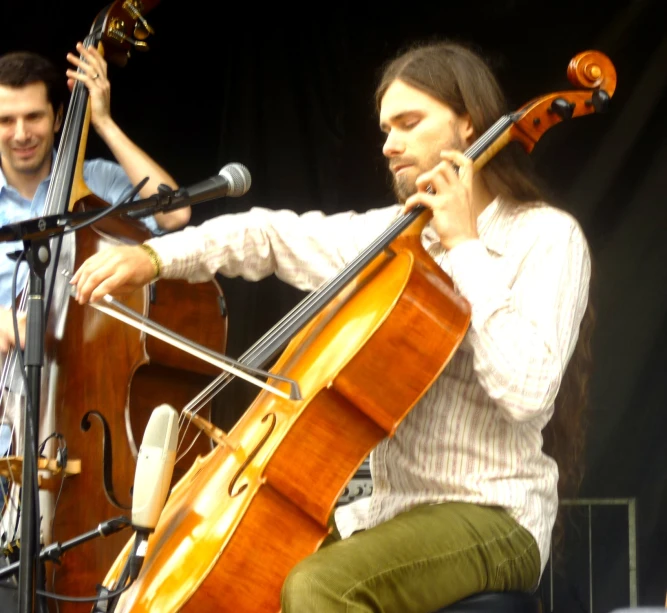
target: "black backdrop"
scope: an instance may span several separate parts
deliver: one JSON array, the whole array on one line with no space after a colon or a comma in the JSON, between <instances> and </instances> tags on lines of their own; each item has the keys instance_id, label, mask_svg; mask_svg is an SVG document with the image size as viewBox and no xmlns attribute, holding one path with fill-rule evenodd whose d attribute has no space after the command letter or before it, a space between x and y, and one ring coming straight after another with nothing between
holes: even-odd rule
<instances>
[{"instance_id":1,"label":"black backdrop","mask_svg":"<svg viewBox=\"0 0 667 613\"><path fill-rule=\"evenodd\" d=\"M407 41L439 35L474 42L489 56L514 108L539 95L571 87L565 78L568 61L579 51L596 48L610 56L618 72L618 86L607 115L594 115L559 126L545 135L532 155L556 202L576 215L589 237L596 261L598 318L586 474L583 497L637 498L639 604L664 605L667 586L667 556L665 467L667 296L666 288L667 212L663 197L667 186L667 95L667 44L663 0L561 1L542 4L526 0L492 0L434 5L339 3L298 5L164 0L147 16L156 31L147 54L134 53L126 68L111 67L113 115L120 125L184 185L204 179L232 160L246 164L254 182L247 196L198 205L191 223L257 205L298 210L361 210L392 202L372 100L378 64ZM93 0L2 2L0 50L30 49L48 54L65 69L65 53L87 34L96 13L107 5ZM272 278L253 284L235 278L223 282L230 311L227 353L236 358L303 296ZM609 543L627 541L627 527L602 525L605 532L598 535L595 556L598 595L593 610L602 612L627 604L627 558L611 550ZM244 384L229 389L218 422L228 428L256 393ZM583 579L568 579L561 611L590 611L587 588ZM88 157L110 154L94 134L88 142Z\"/></svg>"}]
</instances>

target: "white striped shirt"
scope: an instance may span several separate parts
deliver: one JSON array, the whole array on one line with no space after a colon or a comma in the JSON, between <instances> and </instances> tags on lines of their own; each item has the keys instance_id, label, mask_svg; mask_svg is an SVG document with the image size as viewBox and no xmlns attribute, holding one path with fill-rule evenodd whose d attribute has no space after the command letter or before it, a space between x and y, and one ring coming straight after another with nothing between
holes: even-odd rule
<instances>
[{"instance_id":1,"label":"white striped shirt","mask_svg":"<svg viewBox=\"0 0 667 613\"><path fill-rule=\"evenodd\" d=\"M551 533L557 510L557 465L542 450L542 430L553 413L554 401L567 363L573 351L588 298L590 259L588 246L579 224L571 215L547 205L512 207L495 200L478 217L479 239L467 241L446 252L429 224L422 234L423 245L472 306L472 318L466 337L437 381L399 425L394 437L384 439L371 454L372 495L337 509L336 522L342 537L378 524L418 504L457 501L500 506L533 535L540 550L543 571L548 559ZM344 267L393 220L401 208L396 205L363 213L348 212L327 216L319 212L297 213L254 208L245 213L217 217L195 227L148 241L161 256L163 277L207 281L217 271L226 276L257 280L272 274L303 290L314 290Z\"/></svg>"}]
</instances>

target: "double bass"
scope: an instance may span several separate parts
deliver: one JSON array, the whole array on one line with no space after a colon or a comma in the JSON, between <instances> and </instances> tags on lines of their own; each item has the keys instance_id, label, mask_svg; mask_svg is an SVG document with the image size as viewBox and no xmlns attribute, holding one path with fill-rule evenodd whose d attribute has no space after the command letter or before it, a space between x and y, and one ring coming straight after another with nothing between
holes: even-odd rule
<instances>
[{"instance_id":1,"label":"double bass","mask_svg":"<svg viewBox=\"0 0 667 613\"><path fill-rule=\"evenodd\" d=\"M162 403L182 407L221 371L212 365L71 300L69 281L63 272L75 270L86 258L110 245L142 243L152 235L144 225L128 216L105 217L89 226L51 240L52 263L46 273L47 317L41 391L41 413L45 431L39 432L41 460L40 488L51 493L52 509L42 509L51 541L64 542L96 528L100 523L130 512L138 446L152 410ZM195 285L179 281L160 280L151 287L122 299L126 306L220 354L226 349L227 313L223 290L217 281ZM110 205L93 194L83 180L83 165L90 118L88 89L78 81L74 85L54 163L43 215L61 215L67 212L106 210ZM132 49L147 51L146 39L153 31L145 16L159 0L117 0L98 13L83 46L96 46L110 64L125 67ZM46 590L68 597L90 597L127 540L120 533L80 544L46 567ZM179 458L174 471L174 483L183 475L196 457L211 450L211 442L191 428L179 442ZM7 356L4 377L10 377L9 389L22 387L16 350ZM63 613L88 612L90 604L60 601L57 609ZM23 292L18 308L24 308L27 292ZM211 412L210 400L202 408Z\"/></svg>"},{"instance_id":2,"label":"double bass","mask_svg":"<svg viewBox=\"0 0 667 613\"><path fill-rule=\"evenodd\" d=\"M329 533L328 520L343 488L378 442L395 434L397 427L444 369L466 334L470 319L470 304L455 292L452 281L422 248L421 233L430 219L430 210L420 207L400 217L331 280L312 293L244 354L240 362L259 369L273 360L278 347L282 352L269 372L299 382L300 398L287 401L268 391L261 391L242 417L209 454L199 458L173 488L154 532L150 535L141 570L133 576L126 569L137 561L136 541L131 538L105 578L105 588L115 593L110 611L121 612L225 611L231 613L279 612L281 587L289 571L304 557L316 551ZM548 129L566 120L606 110L616 86L616 72L609 58L596 51L585 51L572 59L568 68L569 81L582 90L557 92L532 100L522 108L497 120L465 153L478 170L511 141L517 142L529 152ZM277 388L285 385L275 378Z\"/></svg>"}]
</instances>

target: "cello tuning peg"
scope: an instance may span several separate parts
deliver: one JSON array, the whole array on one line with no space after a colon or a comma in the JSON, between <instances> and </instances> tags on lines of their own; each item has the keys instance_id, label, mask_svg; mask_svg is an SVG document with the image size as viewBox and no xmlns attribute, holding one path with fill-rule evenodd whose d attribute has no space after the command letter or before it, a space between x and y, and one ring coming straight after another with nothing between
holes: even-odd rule
<instances>
[{"instance_id":1,"label":"cello tuning peg","mask_svg":"<svg viewBox=\"0 0 667 613\"><path fill-rule=\"evenodd\" d=\"M596 90L593 94L590 102L587 102L587 104L591 104L594 108L596 112L601 113L605 113L608 109L610 100L610 96L603 90Z\"/></svg>"},{"instance_id":2,"label":"cello tuning peg","mask_svg":"<svg viewBox=\"0 0 667 613\"><path fill-rule=\"evenodd\" d=\"M567 101L563 98L557 98L553 100L553 101L548 111L555 113L564 120L571 119L576 105Z\"/></svg>"}]
</instances>

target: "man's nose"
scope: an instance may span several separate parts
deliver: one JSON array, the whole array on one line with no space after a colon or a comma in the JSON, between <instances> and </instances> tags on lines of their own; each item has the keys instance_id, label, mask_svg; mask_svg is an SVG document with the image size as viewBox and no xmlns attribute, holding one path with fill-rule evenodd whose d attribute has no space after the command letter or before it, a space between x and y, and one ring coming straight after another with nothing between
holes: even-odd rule
<instances>
[{"instance_id":1,"label":"man's nose","mask_svg":"<svg viewBox=\"0 0 667 613\"><path fill-rule=\"evenodd\" d=\"M29 131L27 123L24 120L20 119L16 121L14 128L14 139L17 141L22 141L26 140L29 135Z\"/></svg>"},{"instance_id":2,"label":"man's nose","mask_svg":"<svg viewBox=\"0 0 667 613\"><path fill-rule=\"evenodd\" d=\"M397 136L395 132L391 131L387 135L382 151L385 157L390 157L404 153L405 147L403 141Z\"/></svg>"}]
</instances>

